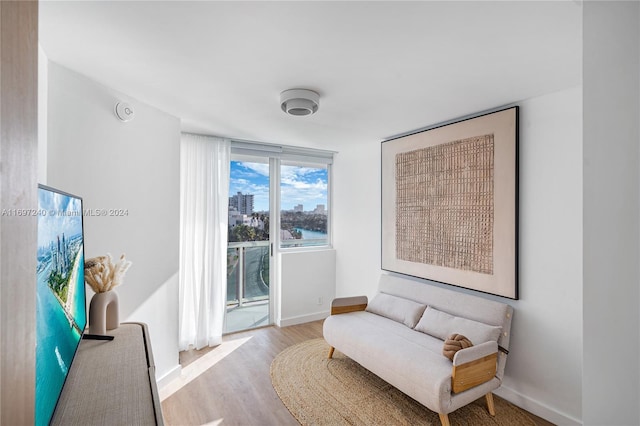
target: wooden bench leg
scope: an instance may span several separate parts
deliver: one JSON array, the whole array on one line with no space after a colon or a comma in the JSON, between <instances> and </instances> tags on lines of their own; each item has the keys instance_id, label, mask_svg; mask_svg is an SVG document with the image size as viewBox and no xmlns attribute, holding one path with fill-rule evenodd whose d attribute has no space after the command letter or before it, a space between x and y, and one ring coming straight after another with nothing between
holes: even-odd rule
<instances>
[{"instance_id":1,"label":"wooden bench leg","mask_svg":"<svg viewBox=\"0 0 640 426\"><path fill-rule=\"evenodd\" d=\"M495 408L494 403L493 396L491 392L490 392L486 394L486 398L487 406L489 412L491 416L495 416Z\"/></svg>"},{"instance_id":2,"label":"wooden bench leg","mask_svg":"<svg viewBox=\"0 0 640 426\"><path fill-rule=\"evenodd\" d=\"M329 353L328 355L328 359L331 359L333 355L335 349L334 347L330 347Z\"/></svg>"},{"instance_id":3,"label":"wooden bench leg","mask_svg":"<svg viewBox=\"0 0 640 426\"><path fill-rule=\"evenodd\" d=\"M448 414L443 413L439 413L439 415L441 423L442 426L450 426L449 417L448 419Z\"/></svg>"}]
</instances>

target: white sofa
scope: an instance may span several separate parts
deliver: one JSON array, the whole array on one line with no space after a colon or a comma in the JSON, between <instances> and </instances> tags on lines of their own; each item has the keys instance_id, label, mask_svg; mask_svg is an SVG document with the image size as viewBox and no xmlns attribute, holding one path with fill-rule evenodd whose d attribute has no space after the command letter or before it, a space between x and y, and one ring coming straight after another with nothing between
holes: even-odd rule
<instances>
[{"instance_id":1,"label":"white sofa","mask_svg":"<svg viewBox=\"0 0 640 426\"><path fill-rule=\"evenodd\" d=\"M383 273L380 278L378 294L369 302L365 296L335 299L332 304L332 315L325 320L323 327L324 338L331 347L329 358L338 350L395 387L437 413L444 426L449 425L448 414L485 395L489 413L495 415L492 392L501 385L509 346L510 330L513 308L507 304ZM456 352L453 361L443 355L444 340L453 333L464 334L474 345Z\"/></svg>"}]
</instances>

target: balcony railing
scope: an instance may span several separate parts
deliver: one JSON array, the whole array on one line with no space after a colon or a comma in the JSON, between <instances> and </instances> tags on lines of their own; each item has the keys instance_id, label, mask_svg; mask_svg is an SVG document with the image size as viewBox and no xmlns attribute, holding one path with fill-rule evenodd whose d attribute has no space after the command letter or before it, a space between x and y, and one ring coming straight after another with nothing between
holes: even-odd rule
<instances>
[{"instance_id":1,"label":"balcony railing","mask_svg":"<svg viewBox=\"0 0 640 426\"><path fill-rule=\"evenodd\" d=\"M227 276L227 306L242 306L247 303L269 300L269 241L255 241L253 242L228 242L228 249Z\"/></svg>"},{"instance_id":2,"label":"balcony railing","mask_svg":"<svg viewBox=\"0 0 640 426\"><path fill-rule=\"evenodd\" d=\"M269 241L252 241L250 242L228 242L227 278L227 306L241 306L247 303L269 300ZM294 239L281 241L281 248L321 246L327 244L326 238L318 239Z\"/></svg>"},{"instance_id":3,"label":"balcony railing","mask_svg":"<svg viewBox=\"0 0 640 426\"><path fill-rule=\"evenodd\" d=\"M281 241L281 248L304 247L309 247L324 246L328 244L328 238L319 238L317 239L289 239Z\"/></svg>"}]
</instances>

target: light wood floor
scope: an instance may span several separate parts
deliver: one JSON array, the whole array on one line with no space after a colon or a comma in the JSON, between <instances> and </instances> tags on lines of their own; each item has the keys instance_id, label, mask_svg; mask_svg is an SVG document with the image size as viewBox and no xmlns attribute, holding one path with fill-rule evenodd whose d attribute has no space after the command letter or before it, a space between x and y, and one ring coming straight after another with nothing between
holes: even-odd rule
<instances>
[{"instance_id":1,"label":"light wood floor","mask_svg":"<svg viewBox=\"0 0 640 426\"><path fill-rule=\"evenodd\" d=\"M289 346L311 339L322 337L322 321L282 328L268 327L230 335L224 337L223 342L249 338L247 341L196 378L162 402L162 408L166 425L203 425L282 426L298 424L282 403L273 389L269 373L271 363L276 355ZM180 363L184 368L211 352L211 347L198 351L188 351L180 353ZM531 416L537 426L548 426L552 424L535 416Z\"/></svg>"}]
</instances>

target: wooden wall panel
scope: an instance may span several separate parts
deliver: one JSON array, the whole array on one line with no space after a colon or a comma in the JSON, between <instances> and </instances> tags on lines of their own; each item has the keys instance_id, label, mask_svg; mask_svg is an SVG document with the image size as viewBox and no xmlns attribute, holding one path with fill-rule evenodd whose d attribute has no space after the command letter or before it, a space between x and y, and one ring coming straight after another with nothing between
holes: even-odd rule
<instances>
[{"instance_id":1,"label":"wooden wall panel","mask_svg":"<svg viewBox=\"0 0 640 426\"><path fill-rule=\"evenodd\" d=\"M16 209L37 209L37 79L38 1L0 1L0 210L2 214L0 218L0 424L33 424L34 414L35 367L35 318L36 216L18 216Z\"/></svg>"}]
</instances>

